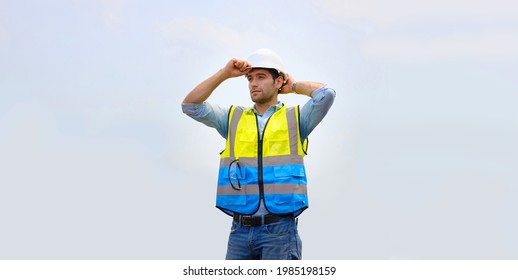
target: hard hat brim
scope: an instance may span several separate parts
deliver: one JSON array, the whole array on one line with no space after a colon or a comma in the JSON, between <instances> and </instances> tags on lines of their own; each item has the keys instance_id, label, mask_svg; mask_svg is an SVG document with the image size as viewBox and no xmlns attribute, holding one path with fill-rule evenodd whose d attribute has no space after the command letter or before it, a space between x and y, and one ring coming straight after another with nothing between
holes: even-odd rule
<instances>
[{"instance_id":1,"label":"hard hat brim","mask_svg":"<svg viewBox=\"0 0 518 280\"><path fill-rule=\"evenodd\" d=\"M285 71L281 69L273 68L270 66L263 66L259 65L257 66L253 65L255 66L246 67L245 70L252 69L273 69L277 71L281 74L287 73Z\"/></svg>"}]
</instances>

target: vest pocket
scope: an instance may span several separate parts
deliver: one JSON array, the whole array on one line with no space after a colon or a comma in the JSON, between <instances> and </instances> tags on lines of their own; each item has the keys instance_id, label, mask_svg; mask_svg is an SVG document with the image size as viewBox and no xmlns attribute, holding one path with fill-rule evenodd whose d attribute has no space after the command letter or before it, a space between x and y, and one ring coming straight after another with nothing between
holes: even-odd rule
<instances>
[{"instance_id":1,"label":"vest pocket","mask_svg":"<svg viewBox=\"0 0 518 280\"><path fill-rule=\"evenodd\" d=\"M290 153L290 143L289 139L285 139L273 140L269 140L265 141L264 148L264 153L273 156L289 155Z\"/></svg>"},{"instance_id":2,"label":"vest pocket","mask_svg":"<svg viewBox=\"0 0 518 280\"><path fill-rule=\"evenodd\" d=\"M300 195L296 195L297 193L297 188L301 185L305 185L306 183L304 167L301 165L284 165L282 166L274 166L273 170L274 172L274 178L275 182L272 185L272 194L274 194L274 202L277 204L290 204L297 205L304 201Z\"/></svg>"},{"instance_id":3,"label":"vest pocket","mask_svg":"<svg viewBox=\"0 0 518 280\"><path fill-rule=\"evenodd\" d=\"M301 179L305 181L305 170L303 165L283 165L279 166L274 166L273 169L275 181L275 183L300 183Z\"/></svg>"},{"instance_id":4,"label":"vest pocket","mask_svg":"<svg viewBox=\"0 0 518 280\"><path fill-rule=\"evenodd\" d=\"M218 205L225 206L243 206L247 204L246 201L246 195L244 194L242 195L232 195L218 196Z\"/></svg>"}]
</instances>

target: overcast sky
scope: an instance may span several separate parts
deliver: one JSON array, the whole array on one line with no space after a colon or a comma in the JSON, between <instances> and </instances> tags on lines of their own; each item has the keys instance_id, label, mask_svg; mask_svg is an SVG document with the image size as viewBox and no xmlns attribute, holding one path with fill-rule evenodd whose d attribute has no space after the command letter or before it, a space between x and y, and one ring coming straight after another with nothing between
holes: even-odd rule
<instances>
[{"instance_id":1,"label":"overcast sky","mask_svg":"<svg viewBox=\"0 0 518 280\"><path fill-rule=\"evenodd\" d=\"M306 158L310 207L299 219L304 259L518 259L518 147L518 3L511 0L446 0L424 1L396 0L215 1L59 0L44 1L0 0L0 259L224 259L231 219L214 207L219 154L225 143L216 131L194 121L181 113L181 101L192 88L225 65L231 57L245 58L257 48L268 47L280 54L294 79L325 82L337 92L335 103L322 123L310 135L309 154ZM208 100L221 105L251 105L244 77L225 81ZM290 95L281 97L289 105L304 104L308 97Z\"/></svg>"}]
</instances>

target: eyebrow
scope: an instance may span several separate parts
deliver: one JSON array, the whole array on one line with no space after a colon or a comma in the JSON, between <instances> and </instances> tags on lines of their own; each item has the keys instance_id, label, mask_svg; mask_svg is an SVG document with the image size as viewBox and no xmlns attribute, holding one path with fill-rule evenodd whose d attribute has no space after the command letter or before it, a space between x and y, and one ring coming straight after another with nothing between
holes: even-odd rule
<instances>
[{"instance_id":1,"label":"eyebrow","mask_svg":"<svg viewBox=\"0 0 518 280\"><path fill-rule=\"evenodd\" d=\"M246 78L253 76L267 76L267 74L265 73L256 73L254 74L246 74Z\"/></svg>"}]
</instances>

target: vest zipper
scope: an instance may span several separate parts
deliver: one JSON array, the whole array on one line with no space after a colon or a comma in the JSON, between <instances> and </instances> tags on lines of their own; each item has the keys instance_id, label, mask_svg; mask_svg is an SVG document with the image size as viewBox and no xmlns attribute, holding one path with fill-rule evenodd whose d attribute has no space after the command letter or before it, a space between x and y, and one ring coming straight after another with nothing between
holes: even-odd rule
<instances>
[{"instance_id":1,"label":"vest zipper","mask_svg":"<svg viewBox=\"0 0 518 280\"><path fill-rule=\"evenodd\" d=\"M259 203L263 202L266 209L268 209L264 198L264 191L263 172L263 139L266 128L271 117L267 120L263 129L262 134L260 131L257 116L256 114L256 123L258 134L258 181L260 196L260 201Z\"/></svg>"},{"instance_id":2,"label":"vest zipper","mask_svg":"<svg viewBox=\"0 0 518 280\"><path fill-rule=\"evenodd\" d=\"M264 136L264 129L266 128L263 128L263 133L260 132L258 120L257 115L255 115L256 119L256 124L258 136L258 181L260 196L260 202L258 203L261 203L261 199L262 200L264 204L264 198L263 167L263 157L262 152L263 154L262 147L262 136Z\"/></svg>"}]
</instances>

